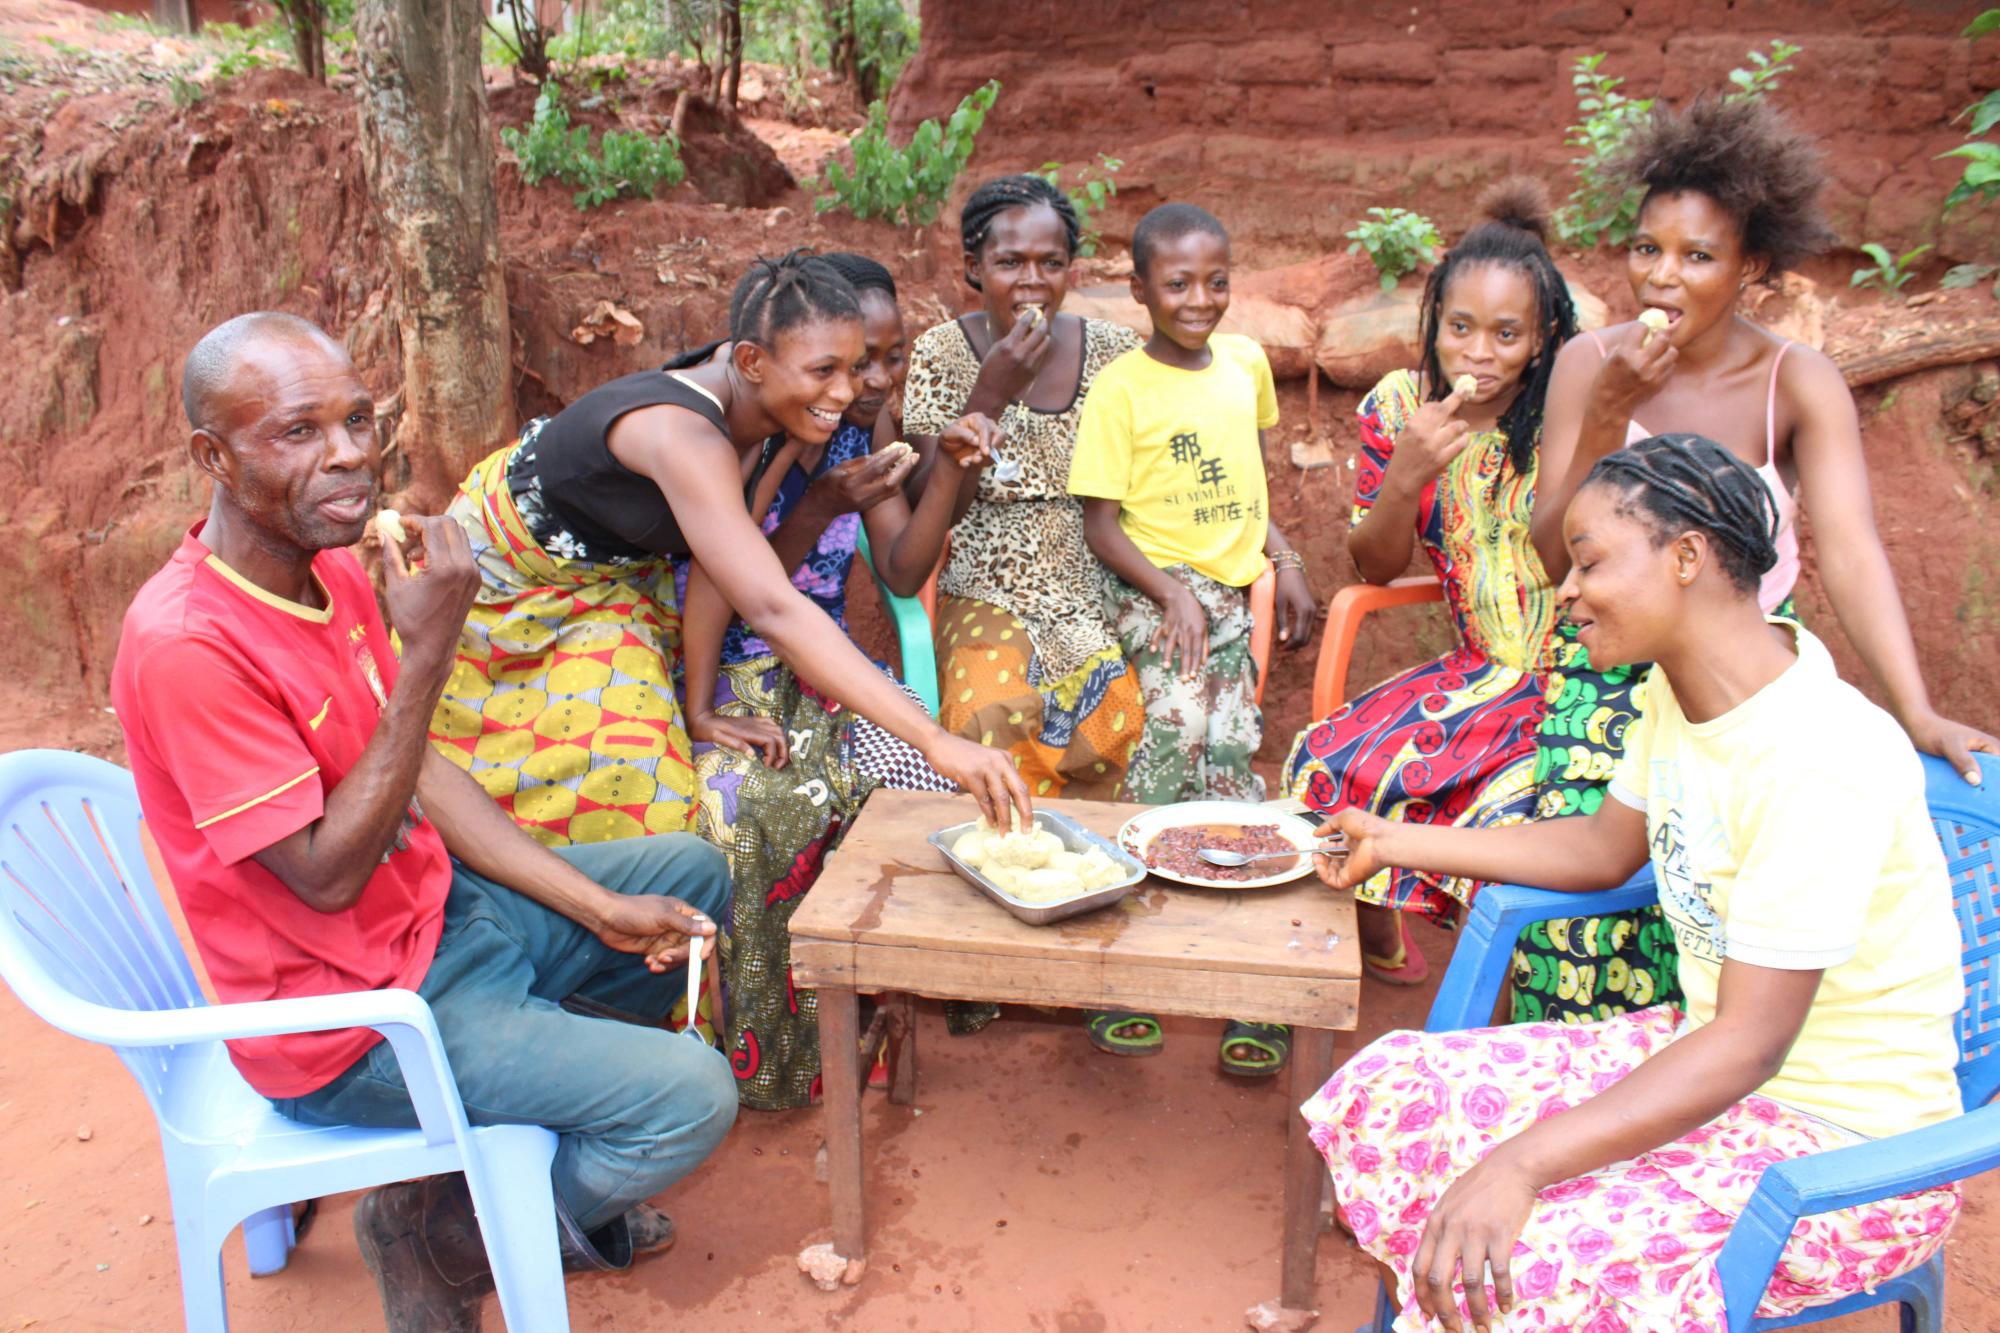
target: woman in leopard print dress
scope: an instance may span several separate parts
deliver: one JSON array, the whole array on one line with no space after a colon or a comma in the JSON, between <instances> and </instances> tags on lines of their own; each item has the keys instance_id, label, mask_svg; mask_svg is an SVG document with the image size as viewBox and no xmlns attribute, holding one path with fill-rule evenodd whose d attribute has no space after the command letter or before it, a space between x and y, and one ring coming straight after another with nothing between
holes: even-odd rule
<instances>
[{"instance_id":1,"label":"woman in leopard print dress","mask_svg":"<svg viewBox=\"0 0 2000 1333\"><path fill-rule=\"evenodd\" d=\"M940 580L936 632L942 725L946 730L1009 751L1036 797L1115 798L1144 721L1139 690L1100 607L1101 569L1084 540L1080 504L1066 489L1081 403L1098 369L1140 343L1127 328L1058 312L1078 242L1078 220L1066 196L1035 176L1011 176L985 182L968 199L961 218L967 282L981 297L981 309L926 331L914 343L905 393L905 430L925 455L912 487L922 486L936 452L931 438L969 411L997 419L1005 435L1004 463L969 471L961 487L952 544Z\"/></svg>"}]
</instances>

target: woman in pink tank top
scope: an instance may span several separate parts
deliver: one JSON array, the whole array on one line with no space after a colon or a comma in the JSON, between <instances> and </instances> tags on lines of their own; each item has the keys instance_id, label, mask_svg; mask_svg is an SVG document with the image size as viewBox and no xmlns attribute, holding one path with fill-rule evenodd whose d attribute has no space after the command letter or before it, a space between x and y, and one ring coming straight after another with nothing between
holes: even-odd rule
<instances>
[{"instance_id":1,"label":"woman in pink tank top","mask_svg":"<svg viewBox=\"0 0 2000 1333\"><path fill-rule=\"evenodd\" d=\"M1680 113L1661 108L1628 149L1626 173L1646 193L1628 255L1628 277L1639 304L1668 320L1660 333L1637 321L1574 340L1560 354L1550 382L1532 534L1549 576L1560 581L1570 566L1561 535L1564 510L1593 464L1634 440L1667 431L1705 434L1757 469L1777 502L1779 560L1758 589L1762 609L1785 615L1800 570L1796 518L1801 501L1813 513L1819 576L1841 624L1913 742L1977 781L1976 749L2000 754L2000 741L1971 726L1941 716L1930 702L1896 582L1875 525L1857 412L1840 370L1818 350L1783 340L1740 314L1740 298L1752 282L1770 282L1835 240L1817 205L1822 175L1812 143L1766 104L1703 98ZM1639 917L1570 922L1524 934L1515 958L1516 1018L1591 1020L1677 998L1672 944L1655 920ZM1538 817L1585 814L1598 807L1626 727L1644 704L1631 696L1644 668L1596 672L1573 641L1559 650L1540 741Z\"/></svg>"}]
</instances>

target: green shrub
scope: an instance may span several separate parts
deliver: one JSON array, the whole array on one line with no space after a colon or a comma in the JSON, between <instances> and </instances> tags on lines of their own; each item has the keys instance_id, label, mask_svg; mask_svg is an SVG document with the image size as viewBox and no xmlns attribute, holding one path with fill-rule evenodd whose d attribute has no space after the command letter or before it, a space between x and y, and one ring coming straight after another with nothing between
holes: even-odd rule
<instances>
[{"instance_id":1,"label":"green shrub","mask_svg":"<svg viewBox=\"0 0 2000 1333\"><path fill-rule=\"evenodd\" d=\"M2000 146L1984 138L2000 121L2000 89L1989 90L1977 101L1965 108L1961 115L1969 119L1967 142L1938 156L1966 159L1960 179L1944 201L1946 210L1968 202L1990 203L2000 192ZM1990 9L1983 12L1968 26L1962 35L1974 39L2000 29L2000 9Z\"/></svg>"},{"instance_id":2,"label":"green shrub","mask_svg":"<svg viewBox=\"0 0 2000 1333\"><path fill-rule=\"evenodd\" d=\"M1913 262L1933 247L1928 244L1920 245L1898 257L1879 244L1865 242L1860 248L1874 263L1870 266L1855 269L1850 279L1850 288L1872 286L1893 295L1900 292L1903 287L1915 277Z\"/></svg>"},{"instance_id":3,"label":"green shrub","mask_svg":"<svg viewBox=\"0 0 2000 1333\"><path fill-rule=\"evenodd\" d=\"M1053 186L1064 190L1078 216L1080 227L1079 253L1087 257L1095 254L1103 238L1096 224L1098 218L1117 193L1115 173L1122 168L1122 160L1100 152L1095 167L1085 167L1079 172L1077 186L1072 189L1064 186L1060 178L1061 163L1045 162L1036 173Z\"/></svg>"},{"instance_id":4,"label":"green shrub","mask_svg":"<svg viewBox=\"0 0 2000 1333\"><path fill-rule=\"evenodd\" d=\"M1571 77L1581 119L1570 127L1563 142L1582 151L1572 159L1578 182L1554 220L1559 237L1570 245L1590 248L1603 244L1621 248L1632 240L1644 189L1624 182L1611 166L1636 129L1650 116L1654 100L1628 98L1619 90L1625 79L1602 72L1603 52L1578 58ZM1725 100L1757 100L1776 90L1802 48L1781 40L1773 40L1769 55L1754 49L1747 54L1748 66L1730 70Z\"/></svg>"},{"instance_id":5,"label":"green shrub","mask_svg":"<svg viewBox=\"0 0 2000 1333\"><path fill-rule=\"evenodd\" d=\"M516 156L525 182L532 186L552 177L575 191L573 201L579 210L591 208L621 197L654 197L660 188L670 188L686 178L678 143L672 135L656 138L637 131L606 131L593 155L587 127L571 127L558 84L551 80L543 84L527 131L506 127L499 132L503 143Z\"/></svg>"},{"instance_id":6,"label":"green shrub","mask_svg":"<svg viewBox=\"0 0 2000 1333\"><path fill-rule=\"evenodd\" d=\"M878 100L870 106L867 124L852 140L853 170L838 161L830 163L814 187L826 190L814 201L818 213L844 208L858 218L882 218L908 226L923 226L935 220L953 183L973 152L974 140L1002 87L998 81L991 81L964 97L943 127L934 119L920 123L907 146L898 148L888 142L886 104Z\"/></svg>"},{"instance_id":7,"label":"green shrub","mask_svg":"<svg viewBox=\"0 0 2000 1333\"><path fill-rule=\"evenodd\" d=\"M1422 265L1433 263L1442 239L1436 227L1428 218L1405 209L1376 207L1367 210L1369 217L1344 234L1351 240L1348 253L1367 252L1377 269L1383 292L1392 291L1400 279Z\"/></svg>"}]
</instances>

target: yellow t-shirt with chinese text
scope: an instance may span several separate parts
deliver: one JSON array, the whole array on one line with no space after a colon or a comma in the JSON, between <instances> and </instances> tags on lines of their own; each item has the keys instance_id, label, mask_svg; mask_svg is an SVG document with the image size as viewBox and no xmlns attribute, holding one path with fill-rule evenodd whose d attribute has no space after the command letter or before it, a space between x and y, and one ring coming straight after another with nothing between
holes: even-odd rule
<instances>
[{"instance_id":1,"label":"yellow t-shirt with chinese text","mask_svg":"<svg viewBox=\"0 0 2000 1333\"><path fill-rule=\"evenodd\" d=\"M1949 1119L1962 1109L1954 1072L1958 1056L1954 1026L1963 998L1959 940L1945 860L1927 811L1922 765L1895 720L1839 678L1821 642L1792 622L1771 619L1794 635L1799 659L1750 699L1712 721L1690 722L1658 667L1649 678L1645 711L1626 734L1626 750L1610 786L1610 796L1645 813L1661 906L1675 936L1691 1026L1713 1020L1724 960L1780 969L1824 970L1812 1007L1779 1073L1758 1091L1778 1102L1873 1138Z\"/></svg>"},{"instance_id":2,"label":"yellow t-shirt with chinese text","mask_svg":"<svg viewBox=\"0 0 2000 1333\"><path fill-rule=\"evenodd\" d=\"M1267 487L1258 432L1279 420L1272 375L1261 346L1242 335L1216 334L1209 340L1210 364L1196 372L1165 365L1140 349L1128 352L1098 372L1083 405L1067 487L1075 496L1119 501L1121 528L1145 556L1161 569L1182 563L1225 586L1246 587L1262 573L1269 518Z\"/></svg>"}]
</instances>

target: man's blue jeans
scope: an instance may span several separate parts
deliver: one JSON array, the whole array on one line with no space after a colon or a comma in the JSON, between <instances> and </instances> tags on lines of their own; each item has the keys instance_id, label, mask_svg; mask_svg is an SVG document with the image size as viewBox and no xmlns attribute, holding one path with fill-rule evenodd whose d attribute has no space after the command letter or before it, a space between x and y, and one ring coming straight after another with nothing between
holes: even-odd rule
<instances>
[{"instance_id":1,"label":"man's blue jeans","mask_svg":"<svg viewBox=\"0 0 2000 1333\"><path fill-rule=\"evenodd\" d=\"M559 1006L573 995L648 1021L663 1018L686 989L685 970L654 975L639 956L617 952L568 919L455 863L442 934L419 993L430 1005L471 1123L532 1123L561 1136L551 1175L563 1220L584 1233L601 1227L690 1172L721 1142L739 1105L733 1072L723 1054L669 1030L571 1013ZM558 848L556 853L613 893L671 894L720 924L727 920L730 879L722 853L694 835L674 834ZM392 1047L382 1041L328 1085L303 1097L273 1102L282 1115L310 1124L414 1127L416 1120Z\"/></svg>"}]
</instances>

